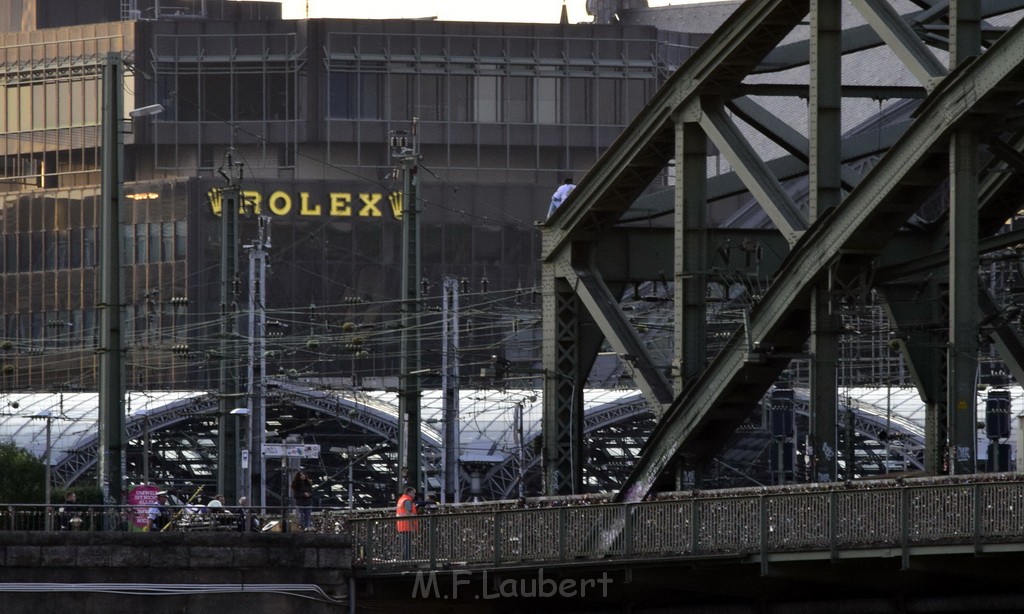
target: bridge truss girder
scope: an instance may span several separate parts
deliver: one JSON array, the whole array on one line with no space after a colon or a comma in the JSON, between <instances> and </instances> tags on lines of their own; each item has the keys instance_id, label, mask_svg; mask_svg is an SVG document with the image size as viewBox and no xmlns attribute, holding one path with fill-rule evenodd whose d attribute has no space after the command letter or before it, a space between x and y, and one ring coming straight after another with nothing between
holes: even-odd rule
<instances>
[{"instance_id":1,"label":"bridge truss girder","mask_svg":"<svg viewBox=\"0 0 1024 614\"><path fill-rule=\"evenodd\" d=\"M933 382L921 395L933 399L927 442L929 470L970 471L974 462L974 384L979 314L976 274L979 245L1011 214L1007 190L1020 188L1020 104L1024 95L1024 27L1018 24L996 40L998 31L980 25L985 18L1024 7L1024 3L971 0L923 3L921 12L900 16L883 0L853 0L868 24L853 33L835 31L836 2L749 1L743 4L701 48L675 73L579 185L568 201L545 226L543 250L545 300L554 287L561 287L561 303L575 308L558 312L563 333L594 316L569 281L598 242L621 231L616 226L640 194L675 155L677 164L675 237L672 278L677 285L675 320L677 329L704 309L692 291L683 298L677 286L702 274L699 266L689 265L700 252L687 241L708 241L697 208L707 205L712 186L697 167L687 169L686 156L701 133L731 159L737 179L756 199L793 247L758 304L710 364L693 372L692 342L685 329L675 331L676 398L665 409L619 499L638 501L679 457L699 465L713 457L794 357L804 356L813 330L822 350L822 360L811 354L812 369L833 370L828 314L839 308L833 288L850 286L863 295L876 288L876 268L885 261L894 270L915 260L920 253L906 248L905 225L938 187L946 189L950 213L937 224L917 225L915 239L941 253L943 239L955 257L931 263L946 280L933 295L950 297L938 316L953 342L937 359L906 357ZM926 99L879 162L861 178L844 165L847 142L837 142L837 103L850 90L828 72L841 52L885 44L919 80ZM721 109L743 109L759 130L771 130L772 122L740 98L758 90L757 84L743 83L748 76L808 62L781 41L811 13L811 82L792 86L810 92L809 142L805 145L791 133L773 135L792 158L766 163L757 159ZM566 395L545 395L545 467L579 457L570 429L550 429L565 412ZM810 210L804 213L780 187L780 172L791 173L802 165L810 181ZM547 393L569 363L556 361L558 338L544 331ZM834 432L835 394L811 394L814 418ZM949 28L943 44L950 50L952 72L948 74L927 45L936 45L936 28ZM623 347L631 336L606 325L601 332ZM583 381L586 356L574 355L574 381ZM1019 360L1011 342L997 343L1009 364ZM656 390L661 383L656 375L645 381L644 390ZM600 306L600 318L617 319L607 304ZM557 311L545 309L545 327ZM890 310L897 329L901 318ZM566 492L549 486L549 495ZM818 383L835 380L824 374Z\"/></svg>"}]
</instances>

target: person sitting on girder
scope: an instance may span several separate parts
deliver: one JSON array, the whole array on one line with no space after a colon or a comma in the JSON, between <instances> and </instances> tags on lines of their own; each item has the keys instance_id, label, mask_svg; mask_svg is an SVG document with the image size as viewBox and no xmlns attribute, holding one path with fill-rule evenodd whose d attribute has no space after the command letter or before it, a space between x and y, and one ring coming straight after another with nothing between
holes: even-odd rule
<instances>
[{"instance_id":1,"label":"person sitting on girder","mask_svg":"<svg viewBox=\"0 0 1024 614\"><path fill-rule=\"evenodd\" d=\"M562 185L558 187L552 196L548 212L548 218L552 217L556 211L576 187L571 177L565 179Z\"/></svg>"}]
</instances>

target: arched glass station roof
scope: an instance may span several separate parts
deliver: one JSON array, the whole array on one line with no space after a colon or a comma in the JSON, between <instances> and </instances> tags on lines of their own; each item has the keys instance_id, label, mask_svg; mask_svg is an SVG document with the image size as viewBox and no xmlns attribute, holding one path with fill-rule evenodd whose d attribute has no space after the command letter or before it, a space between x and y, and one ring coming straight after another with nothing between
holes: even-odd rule
<instances>
[{"instance_id":1,"label":"arched glass station roof","mask_svg":"<svg viewBox=\"0 0 1024 614\"><path fill-rule=\"evenodd\" d=\"M360 507L386 505L396 490L397 392L319 390L297 381L274 381L272 399L268 399L268 441L293 433L321 446L321 458L304 461L322 505L345 505L349 497L348 460L343 451L346 447L367 446L373 451L353 462L352 501ZM528 496L540 493L541 392L536 390L478 389L459 391L462 498L504 499L515 496L522 476ZM206 391L134 391L127 393L127 480L142 483L143 440L149 439L149 481L171 487L215 483L217 396ZM57 486L68 486L95 473L98 394L82 392L58 393L0 393L0 441L11 441L42 459L45 454L47 411L51 417L51 461ZM584 392L587 447L585 480L588 491L613 490L627 475L655 421L639 391L624 389L589 389ZM841 405L854 411L861 453L878 459L884 440L900 441L898 454L906 470L918 469L923 445L925 407L914 388L841 388ZM754 414L750 428L741 429L721 458L731 471L758 484L767 472L766 455L771 438ZM423 446L426 465L440 467L442 391L425 390L422 398ZM525 469L519 470L517 412L522 411ZM797 418L806 420L806 389L794 393ZM1009 388L1013 408L1024 407L1024 388ZM268 471L268 504L281 490L272 471ZM979 457L985 459L985 433L979 432ZM983 419L986 393L978 392L979 414ZM1012 434L1009 442L1016 448L1017 420L1011 420ZM480 491L470 492L471 478L479 478Z\"/></svg>"}]
</instances>

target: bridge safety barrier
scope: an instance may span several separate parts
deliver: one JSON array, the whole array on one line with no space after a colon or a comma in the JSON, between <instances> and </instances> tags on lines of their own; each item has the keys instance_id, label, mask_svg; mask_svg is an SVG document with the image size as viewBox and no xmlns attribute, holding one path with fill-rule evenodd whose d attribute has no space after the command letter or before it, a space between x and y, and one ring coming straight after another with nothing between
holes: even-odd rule
<instances>
[{"instance_id":1,"label":"bridge safety barrier","mask_svg":"<svg viewBox=\"0 0 1024 614\"><path fill-rule=\"evenodd\" d=\"M448 569L572 563L590 559L622 559L740 556L759 555L763 566L772 553L815 551L836 556L842 551L872 548L899 549L906 562L911 547L929 545L967 545L980 549L984 544L1024 542L1024 474L999 474L993 477L933 478L682 493L657 500L628 504L605 503L560 505L551 501L510 509L440 512L420 516L416 532L399 534L393 515L351 517L347 524L353 538L356 568L368 572L393 572L408 569Z\"/></svg>"}]
</instances>

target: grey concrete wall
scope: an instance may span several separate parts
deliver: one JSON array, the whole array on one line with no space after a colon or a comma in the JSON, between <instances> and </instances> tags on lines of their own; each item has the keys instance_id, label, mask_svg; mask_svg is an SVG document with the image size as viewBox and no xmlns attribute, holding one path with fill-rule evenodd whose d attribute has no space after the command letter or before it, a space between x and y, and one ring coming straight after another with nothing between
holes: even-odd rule
<instances>
[{"instance_id":1,"label":"grey concrete wall","mask_svg":"<svg viewBox=\"0 0 1024 614\"><path fill-rule=\"evenodd\" d=\"M351 542L348 536L313 534L171 533L118 533L0 532L0 612L51 614L62 612L143 612L150 614L193 612L240 612L248 614L300 612L310 613L347 611L346 595L351 564ZM316 599L311 591L301 596L289 595L272 588L253 585L316 585L335 601ZM120 594L102 590L97 584L124 585ZM223 593L201 593L214 585L222 585ZM33 592L19 592L24 587Z\"/></svg>"}]
</instances>

